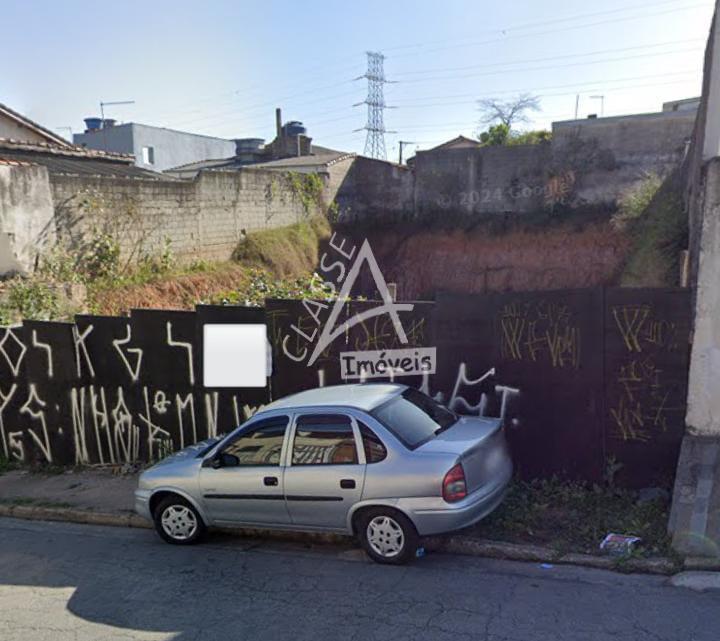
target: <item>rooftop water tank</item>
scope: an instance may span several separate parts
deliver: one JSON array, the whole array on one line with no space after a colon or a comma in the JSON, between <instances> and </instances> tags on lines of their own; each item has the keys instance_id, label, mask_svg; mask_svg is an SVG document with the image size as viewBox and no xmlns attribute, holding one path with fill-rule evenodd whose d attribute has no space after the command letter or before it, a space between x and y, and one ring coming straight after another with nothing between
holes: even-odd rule
<instances>
[{"instance_id":1,"label":"rooftop water tank","mask_svg":"<svg viewBox=\"0 0 720 641\"><path fill-rule=\"evenodd\" d=\"M260 151L264 148L265 140L261 138L242 138L234 140L236 147L236 155L249 154Z\"/></svg>"},{"instance_id":2,"label":"rooftop water tank","mask_svg":"<svg viewBox=\"0 0 720 641\"><path fill-rule=\"evenodd\" d=\"M288 121L283 127L284 132L286 136L293 137L301 135L305 135L307 131L305 127L302 122L298 121Z\"/></svg>"},{"instance_id":3,"label":"rooftop water tank","mask_svg":"<svg viewBox=\"0 0 720 641\"><path fill-rule=\"evenodd\" d=\"M100 129L102 125L102 119L97 117L89 117L84 119L86 127L86 132L90 132L95 131Z\"/></svg>"},{"instance_id":4,"label":"rooftop water tank","mask_svg":"<svg viewBox=\"0 0 720 641\"><path fill-rule=\"evenodd\" d=\"M115 126L116 122L118 122L114 119L107 118L102 121L103 125L103 128L109 128Z\"/></svg>"}]
</instances>

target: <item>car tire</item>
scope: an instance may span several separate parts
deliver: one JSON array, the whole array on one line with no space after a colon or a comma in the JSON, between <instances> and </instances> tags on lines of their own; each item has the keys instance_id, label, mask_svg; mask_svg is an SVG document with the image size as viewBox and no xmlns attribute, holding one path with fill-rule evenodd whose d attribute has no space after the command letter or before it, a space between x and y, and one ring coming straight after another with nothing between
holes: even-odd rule
<instances>
[{"instance_id":1,"label":"car tire","mask_svg":"<svg viewBox=\"0 0 720 641\"><path fill-rule=\"evenodd\" d=\"M168 543L178 545L190 545L199 542L206 532L206 527L201 516L191 503L179 495L169 495L161 500L154 510L153 517L155 528L160 537Z\"/></svg>"},{"instance_id":2,"label":"car tire","mask_svg":"<svg viewBox=\"0 0 720 641\"><path fill-rule=\"evenodd\" d=\"M369 557L378 563L399 565L407 563L415 558L420 539L414 524L403 514L393 509L380 507L366 510L362 512L358 519L357 526L357 533L361 544Z\"/></svg>"}]
</instances>

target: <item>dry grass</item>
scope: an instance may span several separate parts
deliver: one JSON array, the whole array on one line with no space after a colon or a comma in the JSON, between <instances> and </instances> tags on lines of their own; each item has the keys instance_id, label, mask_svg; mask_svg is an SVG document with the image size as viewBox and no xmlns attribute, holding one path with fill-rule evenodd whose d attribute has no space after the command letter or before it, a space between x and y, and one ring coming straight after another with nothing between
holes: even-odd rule
<instances>
[{"instance_id":1,"label":"dry grass","mask_svg":"<svg viewBox=\"0 0 720 641\"><path fill-rule=\"evenodd\" d=\"M317 216L305 222L286 227L262 231L249 234L245 240L239 244L234 253L233 259L246 265L265 268L277 277L296 277L313 271L317 267L319 259L319 246L330 237L331 229L327 219Z\"/></svg>"},{"instance_id":2,"label":"dry grass","mask_svg":"<svg viewBox=\"0 0 720 641\"><path fill-rule=\"evenodd\" d=\"M259 267L268 272L272 277L284 279L304 277L316 269L319 259L319 246L329 238L331 230L326 218L314 217L305 222L290 226L252 233L238 246L231 261L209 265L157 276L146 282L122 284L106 283L91 290L91 308L94 313L109 315L122 314L134 308L171 309L193 309L196 304L215 300L226 292L241 290L251 282L250 268Z\"/></svg>"},{"instance_id":3,"label":"dry grass","mask_svg":"<svg viewBox=\"0 0 720 641\"><path fill-rule=\"evenodd\" d=\"M196 304L211 300L219 294L230 289L241 287L250 280L245 266L230 262L215 265L208 271L183 275L168 276L142 284L132 284L114 288L103 289L94 293L93 312L100 314L117 315L134 308L169 309L193 309Z\"/></svg>"}]
</instances>

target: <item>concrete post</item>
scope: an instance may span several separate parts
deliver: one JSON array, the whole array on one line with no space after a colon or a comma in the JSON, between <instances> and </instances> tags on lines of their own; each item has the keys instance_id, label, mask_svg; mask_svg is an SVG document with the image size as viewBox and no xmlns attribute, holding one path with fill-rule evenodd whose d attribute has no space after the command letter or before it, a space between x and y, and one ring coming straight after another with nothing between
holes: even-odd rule
<instances>
[{"instance_id":1,"label":"concrete post","mask_svg":"<svg viewBox=\"0 0 720 641\"><path fill-rule=\"evenodd\" d=\"M700 207L702 214L699 240L694 329L690 363L686 436L683 440L675 482L669 529L673 536L673 546L682 554L720 556L720 53L718 17L716 13L709 43L712 51L705 84L706 119L703 128L695 133L704 137L694 143L702 145L702 165L700 169Z\"/></svg>"},{"instance_id":2,"label":"concrete post","mask_svg":"<svg viewBox=\"0 0 720 641\"><path fill-rule=\"evenodd\" d=\"M715 157L720 156L720 111L720 62L718 58L720 54L720 29L717 24L719 19L716 1L716 11L714 17L708 45L712 50L712 58L710 66L710 77L706 87L707 116L703 133L702 160L708 160Z\"/></svg>"}]
</instances>

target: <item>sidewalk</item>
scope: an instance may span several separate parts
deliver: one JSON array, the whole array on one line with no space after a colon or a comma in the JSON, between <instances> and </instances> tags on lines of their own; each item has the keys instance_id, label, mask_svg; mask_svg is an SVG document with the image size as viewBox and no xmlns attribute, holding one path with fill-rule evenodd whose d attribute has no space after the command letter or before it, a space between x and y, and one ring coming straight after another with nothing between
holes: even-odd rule
<instances>
[{"instance_id":1,"label":"sidewalk","mask_svg":"<svg viewBox=\"0 0 720 641\"><path fill-rule=\"evenodd\" d=\"M0 516L38 520L66 521L91 524L150 528L151 524L133 513L133 493L137 483L137 473L121 473L108 468L69 470L55 474L49 474L20 470L10 471L0 475ZM425 539L426 550L467 555L554 564L570 564L630 572L645 572L659 574L673 574L682 570L720 570L720 559L687 558L683 561L663 557L618 559L602 556L570 552L562 553L548 547L495 541L479 538L469 531ZM229 531L239 536L249 536L255 538L278 538L310 542L338 542L342 537L331 535L238 529Z\"/></svg>"}]
</instances>

